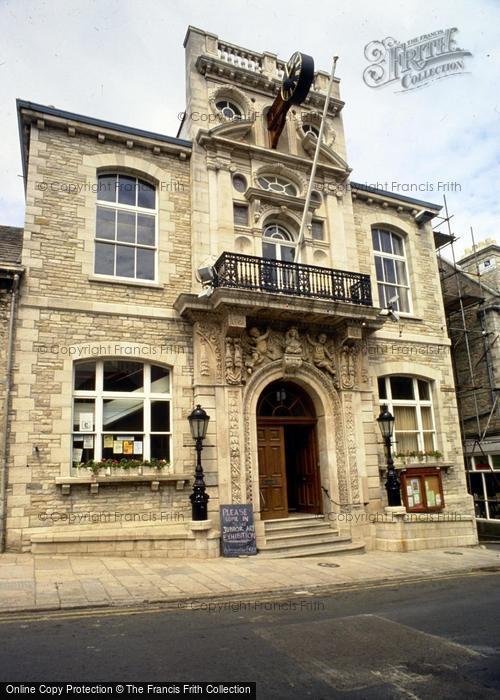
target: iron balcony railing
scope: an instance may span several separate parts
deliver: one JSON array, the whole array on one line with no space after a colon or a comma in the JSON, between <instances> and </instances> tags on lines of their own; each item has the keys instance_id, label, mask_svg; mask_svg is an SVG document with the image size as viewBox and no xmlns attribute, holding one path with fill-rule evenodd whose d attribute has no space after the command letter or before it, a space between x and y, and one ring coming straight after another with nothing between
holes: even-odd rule
<instances>
[{"instance_id":1,"label":"iron balcony railing","mask_svg":"<svg viewBox=\"0 0 500 700\"><path fill-rule=\"evenodd\" d=\"M339 301L368 306L372 306L371 286L369 275L308 265L269 259L235 253L224 252L214 265L215 275L213 287L233 288L255 290L279 294Z\"/></svg>"}]
</instances>

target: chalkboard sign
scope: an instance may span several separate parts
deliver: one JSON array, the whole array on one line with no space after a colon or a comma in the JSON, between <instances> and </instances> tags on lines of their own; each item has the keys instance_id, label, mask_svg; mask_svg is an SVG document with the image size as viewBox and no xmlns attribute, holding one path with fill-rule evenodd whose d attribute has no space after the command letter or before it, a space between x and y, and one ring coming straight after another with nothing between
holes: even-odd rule
<instances>
[{"instance_id":1,"label":"chalkboard sign","mask_svg":"<svg viewBox=\"0 0 500 700\"><path fill-rule=\"evenodd\" d=\"M236 557L242 555L253 555L257 554L255 529L253 515L253 508L251 504L230 504L220 506L221 526L221 541L222 555L226 557Z\"/></svg>"}]
</instances>

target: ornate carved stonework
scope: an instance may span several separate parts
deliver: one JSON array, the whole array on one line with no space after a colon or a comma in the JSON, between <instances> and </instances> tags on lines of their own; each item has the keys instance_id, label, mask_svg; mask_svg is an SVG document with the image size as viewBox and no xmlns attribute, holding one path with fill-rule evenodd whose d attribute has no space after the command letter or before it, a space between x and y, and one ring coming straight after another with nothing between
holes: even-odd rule
<instances>
[{"instance_id":1,"label":"ornate carved stonework","mask_svg":"<svg viewBox=\"0 0 500 700\"><path fill-rule=\"evenodd\" d=\"M240 384L242 380L243 363L241 342L240 338L234 337L226 337L225 342L225 379L228 384Z\"/></svg>"},{"instance_id":2,"label":"ornate carved stonework","mask_svg":"<svg viewBox=\"0 0 500 700\"><path fill-rule=\"evenodd\" d=\"M344 344L341 349L340 376L340 385L342 389L351 389L354 387L356 378L356 362L358 349L356 344Z\"/></svg>"},{"instance_id":3,"label":"ornate carved stonework","mask_svg":"<svg viewBox=\"0 0 500 700\"><path fill-rule=\"evenodd\" d=\"M350 485L351 497L350 501L352 505L360 505L361 503L359 488L359 477L357 465L356 442L353 407L353 397L352 392L346 392L343 396L345 424L347 447L349 462Z\"/></svg>"},{"instance_id":4,"label":"ornate carved stonework","mask_svg":"<svg viewBox=\"0 0 500 700\"><path fill-rule=\"evenodd\" d=\"M332 412L335 438L336 472L338 491L339 505L342 511L349 510L349 499L348 458L346 445L343 410L339 396L334 383L334 379L332 375L321 370L309 362L303 362L299 370L301 379L308 380L316 386L322 387L325 394L325 402L330 402ZM252 452L250 435L252 422L256 418L251 413L250 408L254 387L262 381L262 377L268 373L275 376L276 370L282 371L282 364L278 359L272 362L257 368L255 373L251 378L244 394L244 433L246 501L253 502L252 483L252 475L258 473L258 459L256 454ZM328 484L321 484L328 489Z\"/></svg>"},{"instance_id":5,"label":"ornate carved stonework","mask_svg":"<svg viewBox=\"0 0 500 700\"><path fill-rule=\"evenodd\" d=\"M243 362L247 375L252 374L255 370L271 361L282 358L283 366L283 371L285 375L293 374L305 363L313 365L326 375L337 385L337 353L335 341L324 333L320 333L317 337L309 335L301 336L296 326L291 326L285 333L268 328L264 330L252 326L242 338Z\"/></svg>"},{"instance_id":6,"label":"ornate carved stonework","mask_svg":"<svg viewBox=\"0 0 500 700\"><path fill-rule=\"evenodd\" d=\"M222 383L223 371L223 363L221 347L221 341L220 324L213 322L196 323L196 332L200 344L199 361L199 365L198 369L201 376L206 377L213 374L215 379L218 383Z\"/></svg>"},{"instance_id":7,"label":"ornate carved stonework","mask_svg":"<svg viewBox=\"0 0 500 700\"><path fill-rule=\"evenodd\" d=\"M229 432L230 454L231 493L232 503L242 503L241 484L241 462L240 439L240 424L241 400L239 391L230 391L228 396L229 402Z\"/></svg>"}]
</instances>

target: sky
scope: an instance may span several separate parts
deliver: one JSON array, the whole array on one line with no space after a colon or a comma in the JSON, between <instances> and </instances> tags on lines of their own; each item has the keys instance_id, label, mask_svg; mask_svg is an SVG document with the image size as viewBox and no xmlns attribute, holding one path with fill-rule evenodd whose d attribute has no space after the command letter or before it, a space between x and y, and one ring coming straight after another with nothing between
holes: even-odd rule
<instances>
[{"instance_id":1,"label":"sky","mask_svg":"<svg viewBox=\"0 0 500 700\"><path fill-rule=\"evenodd\" d=\"M458 256L471 244L471 225L476 241L499 237L500 79L500 0L388 0L343 2L291 0L108 0L0 0L0 224L23 226L24 200L15 99L20 98L73 112L165 134L176 135L185 100L183 39L189 24L214 32L223 40L260 52L269 51L286 60L296 49L314 56L316 69L330 71L333 55L339 55L337 70L344 107L343 114L349 164L355 181L384 187L441 205L446 192ZM473 55L464 58L465 71L408 92L395 83L371 89L363 80L363 73L369 65L364 49L369 43L390 37L400 42L448 28L456 28L456 44Z\"/></svg>"}]
</instances>

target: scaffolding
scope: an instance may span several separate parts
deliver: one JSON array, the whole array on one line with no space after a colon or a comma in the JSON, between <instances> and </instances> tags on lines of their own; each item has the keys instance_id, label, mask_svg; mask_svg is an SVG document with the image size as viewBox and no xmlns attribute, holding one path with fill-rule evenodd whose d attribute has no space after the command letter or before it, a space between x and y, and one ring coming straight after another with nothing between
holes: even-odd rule
<instances>
[{"instance_id":1,"label":"scaffolding","mask_svg":"<svg viewBox=\"0 0 500 700\"><path fill-rule=\"evenodd\" d=\"M494 372L490 361L492 345L498 341L498 335L491 341L485 328L483 314L479 313L485 301L483 284L481 278L473 229L470 227L475 267L475 272L461 270L456 264L455 243L459 238L452 232L451 223L453 216L449 214L447 201L444 195L444 216L436 216L437 222L433 229L439 267L448 332L456 358L461 347L465 349L466 371L459 372L456 360L453 364L457 400L459 411L464 458L467 453L468 431L464 423L475 420L477 429L473 439L473 445L469 455L473 456L477 448L487 463L483 445L493 417L499 408L499 388L494 386ZM479 329L470 328L467 320L468 312L474 308L478 308ZM474 365L471 344L481 340L483 344L483 353ZM491 396L491 411L480 412L481 395L487 392ZM475 295L466 289L464 282L464 274L479 286L479 294ZM485 387L478 379L478 367L484 360L487 371L487 384ZM466 417L464 403L467 398L474 408L472 416ZM450 250L451 261L442 257L445 250ZM486 417L486 423L483 428L481 423ZM451 284L444 284L449 279Z\"/></svg>"}]
</instances>

